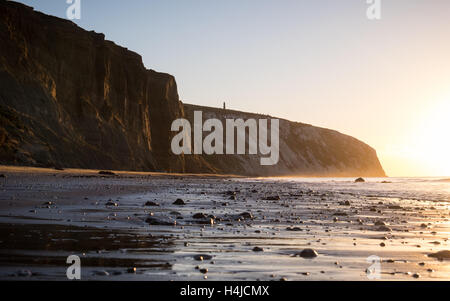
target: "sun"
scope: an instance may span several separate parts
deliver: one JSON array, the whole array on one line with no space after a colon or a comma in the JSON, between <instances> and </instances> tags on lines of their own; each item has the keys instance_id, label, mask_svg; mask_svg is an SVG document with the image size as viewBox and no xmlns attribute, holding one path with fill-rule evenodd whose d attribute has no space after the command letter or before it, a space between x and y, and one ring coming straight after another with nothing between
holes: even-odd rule
<instances>
[{"instance_id":1,"label":"sun","mask_svg":"<svg viewBox=\"0 0 450 301\"><path fill-rule=\"evenodd\" d=\"M412 155L421 162L422 166L423 165L434 174L438 176L450 176L450 95L449 97L430 105L428 110L425 110L422 115L424 117L418 122L416 127L411 134L411 138L415 140L414 147L411 151Z\"/></svg>"}]
</instances>

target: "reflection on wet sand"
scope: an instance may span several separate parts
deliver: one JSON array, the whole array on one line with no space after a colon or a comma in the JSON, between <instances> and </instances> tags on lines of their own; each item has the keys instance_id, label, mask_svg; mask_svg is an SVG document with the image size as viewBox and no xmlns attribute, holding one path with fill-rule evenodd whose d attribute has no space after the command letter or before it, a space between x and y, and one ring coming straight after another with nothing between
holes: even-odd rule
<instances>
[{"instance_id":1,"label":"reflection on wet sand","mask_svg":"<svg viewBox=\"0 0 450 301\"><path fill-rule=\"evenodd\" d=\"M192 177L136 174L102 175L91 173L60 171L33 172L9 171L0 183L2 192L0 206L0 279L43 279L66 280L66 258L70 255L80 255L82 268L82 279L125 280L369 280L366 272L372 264L367 260L372 255L380 259L380 277L384 280L437 280L450 278L450 266L448 258L449 202L406 199L364 193L364 189L345 191L319 183L282 180L239 179L215 177Z\"/></svg>"}]
</instances>

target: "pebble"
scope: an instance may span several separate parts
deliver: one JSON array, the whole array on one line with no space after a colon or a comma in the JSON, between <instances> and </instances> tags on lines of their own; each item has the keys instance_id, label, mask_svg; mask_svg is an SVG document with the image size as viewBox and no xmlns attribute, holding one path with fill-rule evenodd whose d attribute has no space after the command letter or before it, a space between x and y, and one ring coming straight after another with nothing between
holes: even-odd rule
<instances>
[{"instance_id":1,"label":"pebble","mask_svg":"<svg viewBox=\"0 0 450 301\"><path fill-rule=\"evenodd\" d=\"M186 205L186 204L182 199L178 199L172 204L180 206Z\"/></svg>"},{"instance_id":2,"label":"pebble","mask_svg":"<svg viewBox=\"0 0 450 301\"><path fill-rule=\"evenodd\" d=\"M127 273L136 273L137 270L136 267L131 267L133 268L129 268L127 271Z\"/></svg>"},{"instance_id":3,"label":"pebble","mask_svg":"<svg viewBox=\"0 0 450 301\"><path fill-rule=\"evenodd\" d=\"M376 231L391 232L392 230L392 229L386 226L379 226L376 230Z\"/></svg>"},{"instance_id":4,"label":"pebble","mask_svg":"<svg viewBox=\"0 0 450 301\"><path fill-rule=\"evenodd\" d=\"M427 256L440 259L450 259L450 250L442 250L444 251L440 251L436 253L430 254Z\"/></svg>"},{"instance_id":5,"label":"pebble","mask_svg":"<svg viewBox=\"0 0 450 301\"><path fill-rule=\"evenodd\" d=\"M211 260L213 257L213 256L205 254L198 254L200 255L195 255L194 258L194 260L199 261L207 260Z\"/></svg>"},{"instance_id":6,"label":"pebble","mask_svg":"<svg viewBox=\"0 0 450 301\"><path fill-rule=\"evenodd\" d=\"M147 201L144 206L153 206L156 207L161 205L152 201Z\"/></svg>"},{"instance_id":7,"label":"pebble","mask_svg":"<svg viewBox=\"0 0 450 301\"><path fill-rule=\"evenodd\" d=\"M253 250L255 252L262 252L265 250L263 248L259 247L254 247Z\"/></svg>"},{"instance_id":8,"label":"pebble","mask_svg":"<svg viewBox=\"0 0 450 301\"><path fill-rule=\"evenodd\" d=\"M286 230L289 231L303 231L301 228L297 227L287 227Z\"/></svg>"},{"instance_id":9,"label":"pebble","mask_svg":"<svg viewBox=\"0 0 450 301\"><path fill-rule=\"evenodd\" d=\"M207 215L203 213L197 213L193 215L193 218L196 219L203 219L207 218Z\"/></svg>"},{"instance_id":10,"label":"pebble","mask_svg":"<svg viewBox=\"0 0 450 301\"><path fill-rule=\"evenodd\" d=\"M240 214L240 218L241 217L249 219L253 219L253 215L252 214L248 212L243 212L245 213Z\"/></svg>"},{"instance_id":11,"label":"pebble","mask_svg":"<svg viewBox=\"0 0 450 301\"><path fill-rule=\"evenodd\" d=\"M318 256L318 255L317 251L316 251L312 249L304 249L304 250L300 252L300 253L296 255L299 256L303 258L314 258Z\"/></svg>"},{"instance_id":12,"label":"pebble","mask_svg":"<svg viewBox=\"0 0 450 301\"><path fill-rule=\"evenodd\" d=\"M118 203L114 202L110 200L111 201L109 201L104 205L108 206L112 206L117 207L118 205Z\"/></svg>"}]
</instances>

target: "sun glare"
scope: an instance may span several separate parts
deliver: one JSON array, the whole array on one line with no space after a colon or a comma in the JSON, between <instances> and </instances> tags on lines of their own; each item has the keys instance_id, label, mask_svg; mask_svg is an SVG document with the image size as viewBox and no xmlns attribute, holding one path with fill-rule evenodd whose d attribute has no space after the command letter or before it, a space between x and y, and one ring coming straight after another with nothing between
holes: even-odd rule
<instances>
[{"instance_id":1,"label":"sun glare","mask_svg":"<svg viewBox=\"0 0 450 301\"><path fill-rule=\"evenodd\" d=\"M411 154L425 166L436 175L443 176L450 176L450 95L449 97L432 105L428 111L423 112L423 118L418 124L411 134L411 138L414 139L415 148L411 150Z\"/></svg>"}]
</instances>

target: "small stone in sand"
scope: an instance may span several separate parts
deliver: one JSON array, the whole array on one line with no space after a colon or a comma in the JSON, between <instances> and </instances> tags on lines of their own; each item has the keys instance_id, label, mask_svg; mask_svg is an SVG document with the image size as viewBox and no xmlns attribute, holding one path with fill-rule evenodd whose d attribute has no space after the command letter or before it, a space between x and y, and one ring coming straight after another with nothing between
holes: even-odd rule
<instances>
[{"instance_id":1,"label":"small stone in sand","mask_svg":"<svg viewBox=\"0 0 450 301\"><path fill-rule=\"evenodd\" d=\"M187 204L182 200L182 199L178 199L172 204L182 206Z\"/></svg>"},{"instance_id":2,"label":"small stone in sand","mask_svg":"<svg viewBox=\"0 0 450 301\"><path fill-rule=\"evenodd\" d=\"M382 247L385 247L387 245L384 243L380 243L381 248Z\"/></svg>"},{"instance_id":3,"label":"small stone in sand","mask_svg":"<svg viewBox=\"0 0 450 301\"><path fill-rule=\"evenodd\" d=\"M318 256L318 255L317 251L316 251L312 249L305 249L299 253L298 256L302 257L303 258L314 258Z\"/></svg>"},{"instance_id":4,"label":"small stone in sand","mask_svg":"<svg viewBox=\"0 0 450 301\"><path fill-rule=\"evenodd\" d=\"M252 214L248 212L245 212L239 215L244 218L251 219L253 218L253 215Z\"/></svg>"},{"instance_id":5,"label":"small stone in sand","mask_svg":"<svg viewBox=\"0 0 450 301\"><path fill-rule=\"evenodd\" d=\"M108 206L112 206L117 207L118 205L118 203L114 202L111 200L110 200L104 205Z\"/></svg>"},{"instance_id":6,"label":"small stone in sand","mask_svg":"<svg viewBox=\"0 0 450 301\"><path fill-rule=\"evenodd\" d=\"M211 260L213 257L210 255L202 254L198 254L200 255L195 255L194 258L194 260L199 261L207 260Z\"/></svg>"},{"instance_id":7,"label":"small stone in sand","mask_svg":"<svg viewBox=\"0 0 450 301\"><path fill-rule=\"evenodd\" d=\"M193 218L196 219L203 219L207 218L207 215L203 213L197 213L193 215Z\"/></svg>"},{"instance_id":8,"label":"small stone in sand","mask_svg":"<svg viewBox=\"0 0 450 301\"><path fill-rule=\"evenodd\" d=\"M131 267L133 268L129 268L127 271L127 273L136 273L137 270L136 267Z\"/></svg>"},{"instance_id":9,"label":"small stone in sand","mask_svg":"<svg viewBox=\"0 0 450 301\"><path fill-rule=\"evenodd\" d=\"M263 248L259 247L254 247L253 250L255 252L262 252L265 250Z\"/></svg>"},{"instance_id":10,"label":"small stone in sand","mask_svg":"<svg viewBox=\"0 0 450 301\"><path fill-rule=\"evenodd\" d=\"M391 205L387 207L390 209L397 210L403 209L401 206L397 205Z\"/></svg>"},{"instance_id":11,"label":"small stone in sand","mask_svg":"<svg viewBox=\"0 0 450 301\"><path fill-rule=\"evenodd\" d=\"M360 177L361 178L357 178L355 181L355 183L361 183L366 181L364 179Z\"/></svg>"},{"instance_id":12,"label":"small stone in sand","mask_svg":"<svg viewBox=\"0 0 450 301\"><path fill-rule=\"evenodd\" d=\"M392 230L392 229L386 226L379 226L376 230L376 231L391 232Z\"/></svg>"},{"instance_id":13,"label":"small stone in sand","mask_svg":"<svg viewBox=\"0 0 450 301\"><path fill-rule=\"evenodd\" d=\"M153 206L156 207L161 205L152 201L147 201L145 204L145 206Z\"/></svg>"},{"instance_id":14,"label":"small stone in sand","mask_svg":"<svg viewBox=\"0 0 450 301\"><path fill-rule=\"evenodd\" d=\"M339 202L339 205L346 206L350 206L351 204L348 200L347 201L341 202Z\"/></svg>"},{"instance_id":15,"label":"small stone in sand","mask_svg":"<svg viewBox=\"0 0 450 301\"><path fill-rule=\"evenodd\" d=\"M450 250L442 250L444 251L440 251L436 253L430 254L427 256L440 259L450 259Z\"/></svg>"},{"instance_id":16,"label":"small stone in sand","mask_svg":"<svg viewBox=\"0 0 450 301\"><path fill-rule=\"evenodd\" d=\"M209 273L208 272L208 269L206 268L202 268L204 269L199 269L200 273L205 274Z\"/></svg>"},{"instance_id":17,"label":"small stone in sand","mask_svg":"<svg viewBox=\"0 0 450 301\"><path fill-rule=\"evenodd\" d=\"M297 227L287 227L286 230L289 231L303 231L301 228Z\"/></svg>"}]
</instances>

